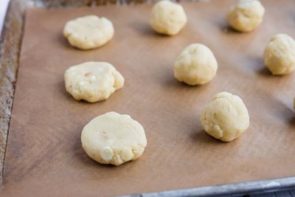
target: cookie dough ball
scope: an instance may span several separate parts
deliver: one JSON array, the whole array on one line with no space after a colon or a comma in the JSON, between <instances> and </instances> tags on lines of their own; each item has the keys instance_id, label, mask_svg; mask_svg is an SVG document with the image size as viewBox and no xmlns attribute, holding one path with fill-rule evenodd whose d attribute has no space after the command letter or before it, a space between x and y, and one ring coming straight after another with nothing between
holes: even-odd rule
<instances>
[{"instance_id":1,"label":"cookie dough ball","mask_svg":"<svg viewBox=\"0 0 295 197\"><path fill-rule=\"evenodd\" d=\"M112 93L119 89L123 87L124 83L124 79L122 75L110 64L106 62L87 62L77 65L73 66L67 69L64 75L65 85L66 91L72 95L76 100L84 100L90 102L95 102L104 100L110 97Z\"/></svg>"},{"instance_id":2,"label":"cookie dough ball","mask_svg":"<svg viewBox=\"0 0 295 197\"><path fill-rule=\"evenodd\" d=\"M273 36L267 45L264 52L264 63L274 76L275 75L283 75L291 73L295 68L295 43L294 39L289 36L285 34L280 34Z\"/></svg>"},{"instance_id":3,"label":"cookie dough ball","mask_svg":"<svg viewBox=\"0 0 295 197\"><path fill-rule=\"evenodd\" d=\"M246 107L242 100L239 96L234 95L227 92L221 92L214 96L214 97L209 103L202 111L200 120L205 132L217 139L222 141L227 142L231 141L239 137L249 126L249 115Z\"/></svg>"},{"instance_id":4,"label":"cookie dough ball","mask_svg":"<svg viewBox=\"0 0 295 197\"><path fill-rule=\"evenodd\" d=\"M65 27L64 28L64 35L67 39L69 43L73 46L83 50L87 50L96 48L100 47L104 45L109 41L111 40L114 34L114 30L113 25L111 21L104 17L99 17L92 15L88 16L86 16L77 18L66 23Z\"/></svg>"},{"instance_id":5,"label":"cookie dough ball","mask_svg":"<svg viewBox=\"0 0 295 197\"><path fill-rule=\"evenodd\" d=\"M176 60L174 66L174 75L177 80L185 83L189 85L201 85L207 83L212 80L215 76L217 71L218 65L215 57L211 50L207 46L200 44L191 44L183 50Z\"/></svg>"},{"instance_id":6,"label":"cookie dough ball","mask_svg":"<svg viewBox=\"0 0 295 197\"><path fill-rule=\"evenodd\" d=\"M183 8L180 4L175 3L168 0L162 0L155 4L152 10L150 21L150 23L153 29L157 32L161 34L171 35L175 35L181 31L186 24L187 22L187 18L185 12Z\"/></svg>"},{"instance_id":7,"label":"cookie dough ball","mask_svg":"<svg viewBox=\"0 0 295 197\"><path fill-rule=\"evenodd\" d=\"M134 160L140 157L143 153L147 144L147 140L146 138L144 129L141 124L133 119L128 115L122 115L115 112L108 112L93 119L84 127L81 136L82 147L90 158L102 164L111 164L117 166L129 161Z\"/></svg>"},{"instance_id":8,"label":"cookie dough ball","mask_svg":"<svg viewBox=\"0 0 295 197\"><path fill-rule=\"evenodd\" d=\"M230 26L236 30L242 32L248 32L252 31L261 24L265 11L265 10L262 4L257 0L240 0L237 5L233 6L228 15L228 21Z\"/></svg>"}]
</instances>

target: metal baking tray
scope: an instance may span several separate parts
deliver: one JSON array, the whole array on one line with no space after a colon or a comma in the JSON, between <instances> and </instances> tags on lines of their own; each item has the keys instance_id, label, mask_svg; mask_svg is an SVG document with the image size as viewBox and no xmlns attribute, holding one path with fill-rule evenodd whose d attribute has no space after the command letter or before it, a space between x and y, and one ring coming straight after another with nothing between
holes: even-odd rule
<instances>
[{"instance_id":1,"label":"metal baking tray","mask_svg":"<svg viewBox=\"0 0 295 197\"><path fill-rule=\"evenodd\" d=\"M102 6L108 4L118 4L116 5L131 4L150 3L153 1L135 0L55 0L11 0L4 24L4 29L0 41L0 103L0 157L0 183L3 184L3 165L5 158L5 154L9 125L14 94L15 83L17 78L18 63L24 23L25 21L24 14L26 7L40 7L45 8L68 7L91 6ZM237 196L253 194L265 192L271 192L287 190L295 187L295 177L285 177L287 178L264 180L220 185L183 189L171 191L167 191L151 193L132 194L128 196L145 196L147 197L160 196L226 196L230 195Z\"/></svg>"}]
</instances>

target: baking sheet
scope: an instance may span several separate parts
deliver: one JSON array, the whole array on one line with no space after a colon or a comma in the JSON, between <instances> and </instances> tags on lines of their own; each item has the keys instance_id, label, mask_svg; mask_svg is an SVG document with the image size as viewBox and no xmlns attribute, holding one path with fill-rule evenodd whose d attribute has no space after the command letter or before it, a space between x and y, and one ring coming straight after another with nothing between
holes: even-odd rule
<instances>
[{"instance_id":1,"label":"baking sheet","mask_svg":"<svg viewBox=\"0 0 295 197\"><path fill-rule=\"evenodd\" d=\"M1 192L8 195L34 195L49 196L56 195L93 196L98 194L103 196L167 190L241 181L283 177L295 175L294 140L295 119L292 107L294 76L273 77L264 68L262 58L263 50L268 40L273 34L283 32L295 37L295 21L294 2L290 0L278 1L272 0L262 1L266 8L265 20L261 27L254 32L247 34L237 33L227 28L224 16L232 0L217 0L210 3L183 3L189 18L189 23L182 33L174 37L159 36L152 31L147 23L151 5L110 6L95 8L61 9L44 10L40 9L31 9L27 11L26 22L17 83L5 162L4 186ZM89 159L84 153L80 144L81 129L90 119L107 111L115 111L129 114L144 125L148 140L148 146L144 155L139 160L116 168L99 165ZM74 101L64 90L63 73L70 65L81 63L85 61L108 61L116 66L126 79L126 83L123 89L117 92L107 101L93 104ZM224 90L240 95L248 107L251 120L251 127L241 138L231 143L220 143L203 133L198 119L202 107L217 93ZM172 69L175 58L185 46L194 42L201 42L210 47L216 56L219 66L217 77L208 85L197 87L186 86L174 80ZM105 47L91 51L81 51L71 48L61 34L64 23L68 20L86 14L104 15L112 20L116 30L114 39Z\"/></svg>"}]
</instances>

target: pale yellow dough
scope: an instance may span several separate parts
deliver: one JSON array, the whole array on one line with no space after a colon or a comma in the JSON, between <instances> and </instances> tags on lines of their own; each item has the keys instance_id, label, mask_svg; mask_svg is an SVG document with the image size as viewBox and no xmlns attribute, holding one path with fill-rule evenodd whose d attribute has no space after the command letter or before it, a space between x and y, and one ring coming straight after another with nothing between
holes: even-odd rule
<instances>
[{"instance_id":1,"label":"pale yellow dough","mask_svg":"<svg viewBox=\"0 0 295 197\"><path fill-rule=\"evenodd\" d=\"M77 18L67 22L65 26L63 31L64 35L72 46L76 47L80 49L85 50L92 49L100 47L104 45L109 41L111 40L114 34L114 29L113 25L111 21L104 17L100 17L92 15L88 16L86 16Z\"/></svg>"},{"instance_id":2,"label":"pale yellow dough","mask_svg":"<svg viewBox=\"0 0 295 197\"><path fill-rule=\"evenodd\" d=\"M215 57L211 50L205 45L196 43L197 44L192 44L185 48L181 53L176 59L174 66L174 75L176 79L189 85L201 85L207 83L212 80L215 76L217 71L218 65Z\"/></svg>"},{"instance_id":3,"label":"pale yellow dough","mask_svg":"<svg viewBox=\"0 0 295 197\"><path fill-rule=\"evenodd\" d=\"M183 8L180 4L172 2L168 0L163 0L158 2L153 6L151 15L150 19L150 23L153 29L157 32L161 34L164 34L172 36L177 34L183 29L187 22L187 17L185 12Z\"/></svg>"},{"instance_id":4,"label":"pale yellow dough","mask_svg":"<svg viewBox=\"0 0 295 197\"><path fill-rule=\"evenodd\" d=\"M90 158L102 164L111 164L117 166L129 161L134 160L140 157L143 153L147 144L147 141L144 129L141 124L133 119L128 115L122 115L115 112L108 112L93 119L84 127L81 136L82 147Z\"/></svg>"},{"instance_id":5,"label":"pale yellow dough","mask_svg":"<svg viewBox=\"0 0 295 197\"><path fill-rule=\"evenodd\" d=\"M240 97L227 92L221 92L214 96L214 97L207 105L203 110L201 114L200 120L205 132L215 138L225 142L229 142L237 138L249 127L250 121L248 111L244 103Z\"/></svg>"},{"instance_id":6,"label":"pale yellow dough","mask_svg":"<svg viewBox=\"0 0 295 197\"><path fill-rule=\"evenodd\" d=\"M295 40L289 36L285 34L277 34L271 38L265 49L264 54L264 62L267 67L271 72L274 75L283 75L288 74L294 71L295 67Z\"/></svg>"},{"instance_id":7,"label":"pale yellow dough","mask_svg":"<svg viewBox=\"0 0 295 197\"><path fill-rule=\"evenodd\" d=\"M230 26L236 30L242 32L248 32L252 31L258 27L261 23L263 21L263 17L265 12L265 10L263 6L259 0L240 0L237 5L233 6L229 12L228 17L228 21Z\"/></svg>"},{"instance_id":8,"label":"pale yellow dough","mask_svg":"<svg viewBox=\"0 0 295 197\"><path fill-rule=\"evenodd\" d=\"M78 65L72 66L66 70L64 75L65 85L66 91L72 95L76 100L84 100L90 102L95 102L104 100L110 97L112 93L119 89L123 87L124 83L124 79L122 75L116 70L114 66L106 62L86 62Z\"/></svg>"}]
</instances>

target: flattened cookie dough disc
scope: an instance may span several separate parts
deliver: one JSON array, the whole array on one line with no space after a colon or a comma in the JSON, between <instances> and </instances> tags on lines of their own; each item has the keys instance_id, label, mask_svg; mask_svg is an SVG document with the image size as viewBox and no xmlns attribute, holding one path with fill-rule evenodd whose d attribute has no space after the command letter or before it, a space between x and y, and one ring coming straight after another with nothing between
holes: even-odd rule
<instances>
[{"instance_id":1,"label":"flattened cookie dough disc","mask_svg":"<svg viewBox=\"0 0 295 197\"><path fill-rule=\"evenodd\" d=\"M92 15L88 16L86 16L77 18L67 22L64 28L63 32L69 43L73 46L83 50L87 50L96 48L100 47L104 45L109 41L111 40L114 34L114 29L113 25L111 21L104 17L100 17Z\"/></svg>"},{"instance_id":2,"label":"flattened cookie dough disc","mask_svg":"<svg viewBox=\"0 0 295 197\"><path fill-rule=\"evenodd\" d=\"M133 119L129 115L123 114L119 114L115 112L108 112L93 119L84 127L81 136L82 147L90 158L102 164L111 164L117 166L129 161L134 160L138 158L142 155L147 144L147 140L146 138L144 129L141 124Z\"/></svg>"},{"instance_id":3,"label":"flattened cookie dough disc","mask_svg":"<svg viewBox=\"0 0 295 197\"><path fill-rule=\"evenodd\" d=\"M71 67L66 70L64 75L65 85L66 91L72 95L76 100L84 100L90 102L95 102L105 100L109 98L113 92L123 87L124 83L124 79L122 75L114 68L114 66L106 62L88 62L77 65Z\"/></svg>"}]
</instances>

